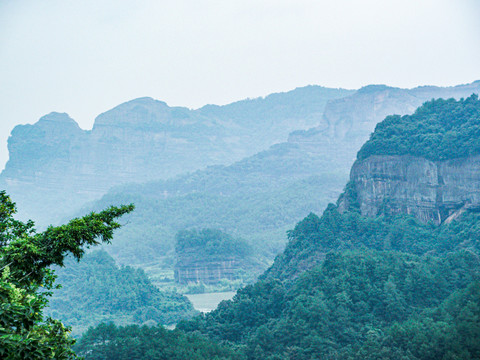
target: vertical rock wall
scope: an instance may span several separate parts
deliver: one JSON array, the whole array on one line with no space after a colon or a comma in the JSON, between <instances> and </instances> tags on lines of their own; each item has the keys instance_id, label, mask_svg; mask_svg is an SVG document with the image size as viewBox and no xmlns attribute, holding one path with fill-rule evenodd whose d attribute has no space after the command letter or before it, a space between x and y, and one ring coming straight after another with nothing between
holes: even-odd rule
<instances>
[{"instance_id":1,"label":"vertical rock wall","mask_svg":"<svg viewBox=\"0 0 480 360\"><path fill-rule=\"evenodd\" d=\"M431 221L437 224L441 223L457 212L467 209L480 209L480 156L442 161L430 161L423 158L408 156L372 156L362 161L357 161L352 168L350 179L353 185L362 214L366 216L375 216L381 213L406 214L411 214L423 222Z\"/></svg>"}]
</instances>

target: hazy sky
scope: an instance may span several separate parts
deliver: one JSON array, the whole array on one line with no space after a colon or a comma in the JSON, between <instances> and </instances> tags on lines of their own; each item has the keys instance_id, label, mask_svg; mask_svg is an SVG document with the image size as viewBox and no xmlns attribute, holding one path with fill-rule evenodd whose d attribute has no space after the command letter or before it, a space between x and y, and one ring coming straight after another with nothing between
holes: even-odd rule
<instances>
[{"instance_id":1,"label":"hazy sky","mask_svg":"<svg viewBox=\"0 0 480 360\"><path fill-rule=\"evenodd\" d=\"M0 169L7 158L6 140L15 124L33 123L50 111L68 112L84 129L90 129L96 116L122 102L141 96L151 96L171 104L196 108L208 103L222 104L248 97L255 97L311 84L333 87L357 88L370 83L382 83L402 87L412 87L423 84L452 85L480 79L480 0L346 0L318 1L296 0L224 0L218 1L184 0L165 1L89 0L0 0Z\"/></svg>"}]
</instances>

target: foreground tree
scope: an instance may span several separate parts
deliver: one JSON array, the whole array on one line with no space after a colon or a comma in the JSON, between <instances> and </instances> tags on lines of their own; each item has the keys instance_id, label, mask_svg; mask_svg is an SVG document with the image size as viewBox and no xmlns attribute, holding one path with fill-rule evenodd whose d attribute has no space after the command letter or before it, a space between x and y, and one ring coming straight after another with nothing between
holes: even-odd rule
<instances>
[{"instance_id":1,"label":"foreground tree","mask_svg":"<svg viewBox=\"0 0 480 360\"><path fill-rule=\"evenodd\" d=\"M0 191L0 359L72 359L77 358L71 348L75 341L69 335L69 330L60 321L44 317L43 310L48 305L48 297L54 288L55 275L50 268L53 265L63 266L65 257L70 254L79 261L88 247L102 243L110 243L114 230L120 227L115 219L133 210L133 205L113 207L98 213L91 213L84 217L71 220L68 224L56 227L51 226L44 232L36 233L33 221L24 223L13 218L16 211L15 205L4 191Z\"/></svg>"}]
</instances>

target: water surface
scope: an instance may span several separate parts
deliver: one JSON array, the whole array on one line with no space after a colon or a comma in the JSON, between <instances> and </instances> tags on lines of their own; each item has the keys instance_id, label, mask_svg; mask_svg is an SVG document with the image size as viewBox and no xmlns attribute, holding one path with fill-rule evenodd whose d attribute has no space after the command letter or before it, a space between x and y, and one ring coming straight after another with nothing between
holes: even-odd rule
<instances>
[{"instance_id":1,"label":"water surface","mask_svg":"<svg viewBox=\"0 0 480 360\"><path fill-rule=\"evenodd\" d=\"M232 291L228 292L205 293L203 294L189 294L185 295L192 303L195 309L204 313L209 312L215 309L221 301L232 299L236 292Z\"/></svg>"}]
</instances>

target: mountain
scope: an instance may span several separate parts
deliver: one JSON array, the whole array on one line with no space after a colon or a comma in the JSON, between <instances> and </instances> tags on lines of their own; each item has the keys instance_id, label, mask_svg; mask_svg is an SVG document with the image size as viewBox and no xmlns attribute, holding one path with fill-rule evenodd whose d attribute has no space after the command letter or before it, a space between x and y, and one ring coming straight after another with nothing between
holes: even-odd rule
<instances>
[{"instance_id":1,"label":"mountain","mask_svg":"<svg viewBox=\"0 0 480 360\"><path fill-rule=\"evenodd\" d=\"M263 98L242 101L224 106L209 105L197 110L180 107L169 107L166 103L149 98L140 98L122 104L98 116L91 131L82 130L67 114L51 113L43 117L33 125L20 125L14 128L8 142L10 158L0 177L0 183L12 196L23 210L22 217L31 218L46 225L53 222L87 201L100 197L112 186L129 182L144 182L156 179L164 179L215 164L228 164L263 150L274 144L285 140L291 131L308 128L318 124L327 101L353 93L348 90L310 86L285 93L273 94Z\"/></svg>"},{"instance_id":2,"label":"mountain","mask_svg":"<svg viewBox=\"0 0 480 360\"><path fill-rule=\"evenodd\" d=\"M9 139L9 160L0 177L0 186L8 191L20 206L22 218L31 218L42 225L56 222L82 205L103 195L113 186L132 182L139 183L172 177L216 164L227 165L267 149L274 144L283 142L288 138L288 145L298 158L306 153L322 157L326 167L337 169L346 176L358 150L379 121L389 114L409 114L422 103L433 98L468 97L474 92L479 93L480 81L471 84L445 88L428 86L411 89L401 89L380 85L367 86L357 91L310 86L257 99L249 99L223 106L209 105L197 110L169 106L163 102L149 98L139 98L120 105L98 116L91 131L82 130L67 114L52 113L43 117L36 124L16 126Z\"/></svg>"},{"instance_id":3,"label":"mountain","mask_svg":"<svg viewBox=\"0 0 480 360\"><path fill-rule=\"evenodd\" d=\"M409 191L410 183L399 175L403 170L387 164L394 156L406 163L409 170L407 180L416 179L423 181L423 168L416 166L418 159L463 160L465 172L459 171L459 179L475 170L475 161L480 149L467 147L468 152L458 151L454 145L460 140L475 144L478 140L475 129L480 125L480 102L475 95L463 100L437 100L426 103L411 116L387 118L378 127L359 155L349 182L337 205L330 204L321 217L310 214L289 233L289 242L285 250L256 283L239 290L232 301L222 302L215 311L180 324L176 327L186 332L202 333L212 340L230 343L243 348L246 359L382 359L476 359L480 354L480 329L478 325L480 314L480 216L477 207L464 207L464 211L448 221L438 222L433 212L428 219L409 209L411 204L421 204L423 194ZM397 170L391 175L368 178L358 177L356 167L373 158L376 167ZM376 212L363 212L368 205L369 194L375 194L385 205ZM460 197L469 196L477 190L457 183ZM390 191L404 196L393 199L396 206L390 207ZM413 139L403 127L406 123L412 133L420 135ZM466 176L462 182L479 181ZM439 149L452 149L446 153L438 152ZM362 186L370 181L373 186Z\"/></svg>"},{"instance_id":4,"label":"mountain","mask_svg":"<svg viewBox=\"0 0 480 360\"><path fill-rule=\"evenodd\" d=\"M459 102L452 100L438 100L427 103L410 116L400 116L389 117L379 125L371 138L358 153L358 159L351 171L351 186L355 199L344 198L344 202L340 207L346 207L348 201L359 203L361 214L368 216L375 216L382 212L411 214L423 222L433 221L437 224L450 221L468 210L480 210L480 103L476 94Z\"/></svg>"},{"instance_id":5,"label":"mountain","mask_svg":"<svg viewBox=\"0 0 480 360\"><path fill-rule=\"evenodd\" d=\"M296 146L275 146L268 151L260 153L229 166L218 166L173 179L142 184L121 186L113 189L98 201L84 208L80 212L88 211L117 203L135 203L136 211L126 218L129 224L116 232L116 239L106 250L121 263L142 265L161 262L166 268L172 267L175 255L173 251L175 234L184 229L218 228L237 237L242 237L253 247L254 253L262 259L272 259L284 247L285 233L293 224L312 211L320 212L327 203L336 199L346 180L346 175L328 171L323 165L323 159L312 156L299 157ZM307 194L316 193L315 199Z\"/></svg>"},{"instance_id":6,"label":"mountain","mask_svg":"<svg viewBox=\"0 0 480 360\"><path fill-rule=\"evenodd\" d=\"M409 191L410 183L405 180L423 179L423 169L415 165L421 158L425 161L464 161L464 167L458 176L466 183L478 181L464 176L475 170L475 162L468 162L479 155L480 148L466 146L457 150L457 145L465 143L475 145L478 140L475 129L480 125L480 102L475 95L463 100L435 100L422 105L412 116L389 117L379 124L369 140L358 154L358 158L352 169L350 180L336 205L330 204L321 216L311 214L300 222L288 233L289 241L285 250L257 282L238 291L233 300L222 302L213 312L179 323L173 335L182 330L187 336L203 336L207 341L228 346L237 353L228 356L252 360L275 359L397 359L416 360L439 359L478 359L480 351L480 213L476 207L467 207L448 221L437 222L437 214L431 213L428 219L409 209L412 204L421 205L421 194ZM150 341L139 339L138 331L131 335L121 336L129 328L115 328L108 332L108 341L102 344L103 326L89 332L82 350L84 354L102 354L108 350L112 359L132 350L119 346L130 340L135 349L145 348ZM377 167L399 171L391 175L368 178L358 177L356 167L373 158ZM370 194L378 194L379 200L386 205L374 212L362 213ZM404 170L385 166L393 157L404 162L409 169L408 177L397 176ZM460 198L471 195L475 188L458 186ZM390 189L405 196L394 199L397 206L389 206ZM376 181L379 185L363 188L362 184Z\"/></svg>"},{"instance_id":7,"label":"mountain","mask_svg":"<svg viewBox=\"0 0 480 360\"><path fill-rule=\"evenodd\" d=\"M136 203L136 212L130 216L129 227L121 229L118 233L116 242L107 250L122 263L144 264L161 261L167 266L173 262L173 238L177 232L186 228L218 228L247 240L253 245L256 254L270 260L283 249L286 242L285 232L311 212L322 213L329 202L335 202L348 179L350 169L358 151L374 129L377 123L391 112L399 114L413 113L416 106L436 95L460 98L470 96L473 91L480 92L480 82L448 88L422 87L409 90L380 86L367 86L348 96L328 102L325 109L322 125L306 131L296 131L291 133L287 142L274 145L268 149L227 166L215 166L171 179L134 185L130 184L114 188L92 206L85 209L100 209L113 203Z\"/></svg>"},{"instance_id":8,"label":"mountain","mask_svg":"<svg viewBox=\"0 0 480 360\"><path fill-rule=\"evenodd\" d=\"M455 99L465 98L471 95L480 93L480 80L466 85L460 85L453 87L441 87L425 86L412 89L403 89L390 87L382 85L372 85L364 87L351 95L330 101L327 105L320 125L312 129L293 132L289 137L289 143L297 144L307 151L314 152L328 158L332 168L340 167L348 172L355 159L357 152L369 138L370 134L374 131L376 124L383 120L386 116L394 114L401 115L411 115L421 104L434 98Z\"/></svg>"},{"instance_id":9,"label":"mountain","mask_svg":"<svg viewBox=\"0 0 480 360\"><path fill-rule=\"evenodd\" d=\"M175 266L174 277L176 283L183 284L210 284L217 285L223 280L235 281L236 280L241 281L245 274L255 277L255 270L259 267L256 260L252 255L251 247L242 239L234 238L228 234L216 229L203 229L201 230L187 230L181 231L176 235L175 252L177 260Z\"/></svg>"}]
</instances>

